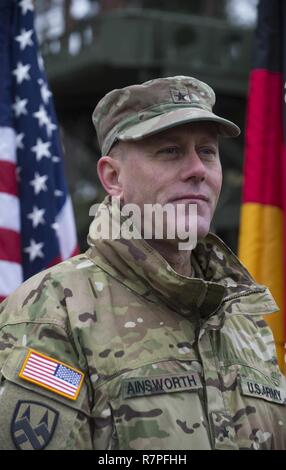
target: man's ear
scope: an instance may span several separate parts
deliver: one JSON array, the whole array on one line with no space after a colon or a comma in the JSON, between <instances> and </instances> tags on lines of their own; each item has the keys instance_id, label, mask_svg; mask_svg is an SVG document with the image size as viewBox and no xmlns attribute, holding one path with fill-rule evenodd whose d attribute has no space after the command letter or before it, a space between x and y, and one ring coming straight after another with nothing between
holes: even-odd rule
<instances>
[{"instance_id":1,"label":"man's ear","mask_svg":"<svg viewBox=\"0 0 286 470\"><path fill-rule=\"evenodd\" d=\"M107 193L112 196L117 197L122 197L122 187L119 181L120 163L119 161L109 156L104 156L99 159L97 166L98 175L102 185Z\"/></svg>"}]
</instances>

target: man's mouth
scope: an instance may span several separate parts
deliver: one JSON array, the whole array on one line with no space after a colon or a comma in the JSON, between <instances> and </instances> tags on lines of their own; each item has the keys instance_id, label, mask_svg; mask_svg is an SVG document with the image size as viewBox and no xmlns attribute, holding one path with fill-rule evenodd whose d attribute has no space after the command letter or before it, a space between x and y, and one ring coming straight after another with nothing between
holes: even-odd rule
<instances>
[{"instance_id":1,"label":"man's mouth","mask_svg":"<svg viewBox=\"0 0 286 470\"><path fill-rule=\"evenodd\" d=\"M176 197L169 201L170 202L172 202L193 203L191 202L196 203L199 201L209 202L209 198L206 196L202 194L184 194L186 195L181 195Z\"/></svg>"}]
</instances>

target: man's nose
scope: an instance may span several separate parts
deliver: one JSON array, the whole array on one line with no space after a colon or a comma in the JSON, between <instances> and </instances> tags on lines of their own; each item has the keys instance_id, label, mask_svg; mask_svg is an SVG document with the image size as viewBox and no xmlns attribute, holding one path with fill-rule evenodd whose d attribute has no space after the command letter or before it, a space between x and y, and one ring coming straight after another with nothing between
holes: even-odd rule
<instances>
[{"instance_id":1,"label":"man's nose","mask_svg":"<svg viewBox=\"0 0 286 470\"><path fill-rule=\"evenodd\" d=\"M204 181L206 177L206 168L203 162L195 149L191 149L186 153L183 166L181 170L181 176L183 180L193 179L198 182L200 181Z\"/></svg>"}]
</instances>

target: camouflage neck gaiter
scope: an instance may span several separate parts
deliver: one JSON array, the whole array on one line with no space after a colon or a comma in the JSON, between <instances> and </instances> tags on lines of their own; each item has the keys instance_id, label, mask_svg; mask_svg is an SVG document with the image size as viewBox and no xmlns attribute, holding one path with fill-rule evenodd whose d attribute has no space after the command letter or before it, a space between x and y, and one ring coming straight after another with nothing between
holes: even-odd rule
<instances>
[{"instance_id":1,"label":"camouflage neck gaiter","mask_svg":"<svg viewBox=\"0 0 286 470\"><path fill-rule=\"evenodd\" d=\"M121 214L119 209L112 205L108 196L100 206L90 227L88 241L91 248L89 255L93 258L95 263L99 265L115 277L121 276L125 284L136 283L141 289L143 295L154 295L158 297L170 306L183 314L199 312L200 316L204 315L208 316L218 308L224 297L257 287L250 275L235 256L224 244L219 238L212 234L208 235L203 241L199 242L192 254L192 258L196 272L200 274L199 278L192 278L181 275L174 271L165 259L142 238L127 239L126 232L128 224L124 223L128 219ZM116 223L121 227L121 235L115 239L111 237L101 238L97 234L99 216L101 222L111 229L111 215L117 216ZM114 233L117 227L115 223L113 227Z\"/></svg>"}]
</instances>

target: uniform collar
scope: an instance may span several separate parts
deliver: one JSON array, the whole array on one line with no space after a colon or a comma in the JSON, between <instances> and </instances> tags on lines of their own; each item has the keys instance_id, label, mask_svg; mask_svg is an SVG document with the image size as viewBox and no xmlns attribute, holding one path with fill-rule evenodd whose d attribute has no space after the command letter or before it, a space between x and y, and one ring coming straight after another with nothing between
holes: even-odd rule
<instances>
[{"instance_id":1,"label":"uniform collar","mask_svg":"<svg viewBox=\"0 0 286 470\"><path fill-rule=\"evenodd\" d=\"M229 298L257 292L264 293L263 298L264 305L268 311L276 310L272 296L264 286L258 286L246 269L226 245L215 235L210 233L204 240L199 242L192 252L192 263L199 278L183 276L174 271L165 259L143 239L126 239L125 229L122 230L123 237L116 239L99 239L96 235L96 225L99 213L107 226L110 222L112 213L118 214L118 209L111 205L108 196L100 206L96 216L90 227L88 238L90 248L87 253L90 259L104 270L131 289L136 291L151 301L161 300L171 308L184 315L191 316L209 317L219 308L222 302Z\"/></svg>"}]
</instances>

